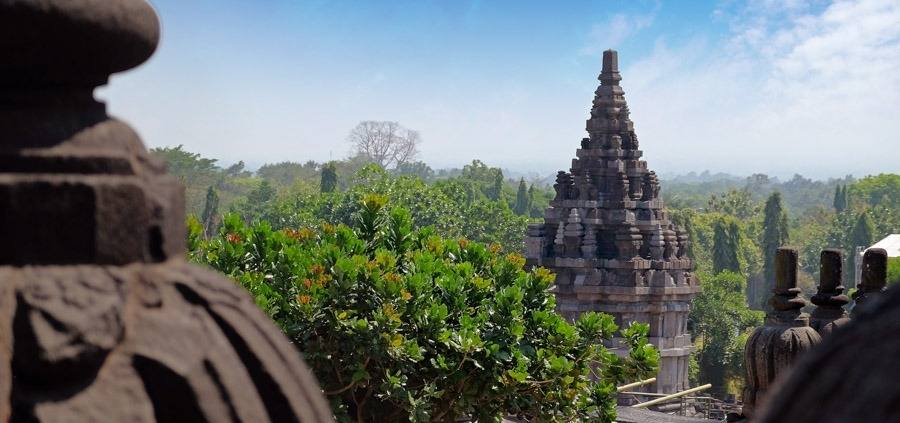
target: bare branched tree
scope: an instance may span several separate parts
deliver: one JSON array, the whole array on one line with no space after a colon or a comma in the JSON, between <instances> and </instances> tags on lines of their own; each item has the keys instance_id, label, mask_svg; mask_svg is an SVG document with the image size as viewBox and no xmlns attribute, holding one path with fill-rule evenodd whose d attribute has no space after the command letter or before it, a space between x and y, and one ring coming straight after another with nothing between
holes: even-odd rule
<instances>
[{"instance_id":1,"label":"bare branched tree","mask_svg":"<svg viewBox=\"0 0 900 423\"><path fill-rule=\"evenodd\" d=\"M386 169L396 167L415 159L418 154L418 146L421 141L421 136L417 131L405 128L396 122L386 121L362 121L348 134L348 141L353 145L354 153L366 155L375 163Z\"/></svg>"}]
</instances>

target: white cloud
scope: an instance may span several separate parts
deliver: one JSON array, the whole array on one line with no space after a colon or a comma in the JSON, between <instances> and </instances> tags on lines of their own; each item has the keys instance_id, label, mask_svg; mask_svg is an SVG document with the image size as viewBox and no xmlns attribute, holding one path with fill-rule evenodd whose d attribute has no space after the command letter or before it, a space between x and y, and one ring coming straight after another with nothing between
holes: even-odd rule
<instances>
[{"instance_id":1,"label":"white cloud","mask_svg":"<svg viewBox=\"0 0 900 423\"><path fill-rule=\"evenodd\" d=\"M582 55L593 56L609 48L615 48L620 46L624 41L633 36L643 29L649 27L654 21L658 5L649 14L627 14L621 13L613 15L610 19L603 23L592 25L587 37L587 44L578 52Z\"/></svg>"},{"instance_id":2,"label":"white cloud","mask_svg":"<svg viewBox=\"0 0 900 423\"><path fill-rule=\"evenodd\" d=\"M816 176L900 171L900 70L900 3L889 0L837 1L819 8L798 2L768 1L750 1L738 13L716 12L728 21L731 31L727 39L714 41L698 39L672 46L661 39L652 53L623 71L624 84L645 150L651 155L651 161L673 171L700 170L692 166L743 173L764 169L787 176L795 172Z\"/></svg>"}]
</instances>

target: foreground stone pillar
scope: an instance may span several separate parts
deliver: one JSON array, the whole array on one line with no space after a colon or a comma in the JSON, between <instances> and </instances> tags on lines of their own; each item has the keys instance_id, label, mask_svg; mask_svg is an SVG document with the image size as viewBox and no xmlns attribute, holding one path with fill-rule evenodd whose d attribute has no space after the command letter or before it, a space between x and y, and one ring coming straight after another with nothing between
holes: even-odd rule
<instances>
[{"instance_id":1,"label":"foreground stone pillar","mask_svg":"<svg viewBox=\"0 0 900 423\"><path fill-rule=\"evenodd\" d=\"M137 66L151 56L158 42L159 26L155 12L143 0L0 0L0 233L5 237L0 246L0 422L323 422L333 420L318 386L293 347L256 307L247 294L226 277L184 263L183 189L175 178L165 175L162 165L148 155L136 134L124 123L107 116L104 105L93 98L93 89L106 83L110 74Z\"/></svg>"},{"instance_id":2,"label":"foreground stone pillar","mask_svg":"<svg viewBox=\"0 0 900 423\"><path fill-rule=\"evenodd\" d=\"M853 296L855 304L851 314L855 317L866 305L882 294L886 290L887 262L888 258L886 250L879 248L871 248L864 252L861 271L861 280L857 290Z\"/></svg>"},{"instance_id":3,"label":"foreground stone pillar","mask_svg":"<svg viewBox=\"0 0 900 423\"><path fill-rule=\"evenodd\" d=\"M760 423L834 423L857 422L900 422L900 408L897 401L900 396L900 386L897 382L900 377L900 316L900 286L895 285L879 295L881 299L868 303L864 308L856 309L850 322L800 359L788 376L770 396L754 421Z\"/></svg>"},{"instance_id":4,"label":"foreground stone pillar","mask_svg":"<svg viewBox=\"0 0 900 423\"><path fill-rule=\"evenodd\" d=\"M770 302L772 310L767 314L765 324L755 330L746 343L744 361L746 373L742 413L744 417L753 418L758 405L764 401L767 392L781 375L787 372L798 357L820 342L821 338L817 332L809 326L809 316L800 311L807 304L800 296L801 290L797 286L797 250L790 248L779 248L776 253L776 282Z\"/></svg>"},{"instance_id":5,"label":"foreground stone pillar","mask_svg":"<svg viewBox=\"0 0 900 423\"><path fill-rule=\"evenodd\" d=\"M843 259L841 251L837 249L827 249L822 251L820 258L820 282L816 293L810 301L818 307L810 314L810 325L823 337L830 335L834 330L845 325L849 322L849 317L843 307L849 303L849 298L843 294L844 288L841 284L842 276L842 265Z\"/></svg>"}]
</instances>

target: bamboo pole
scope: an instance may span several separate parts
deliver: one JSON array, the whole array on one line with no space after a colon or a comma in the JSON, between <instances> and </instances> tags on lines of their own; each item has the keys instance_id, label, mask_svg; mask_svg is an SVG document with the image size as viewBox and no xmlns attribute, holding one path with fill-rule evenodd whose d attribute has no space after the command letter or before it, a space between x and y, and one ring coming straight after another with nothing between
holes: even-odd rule
<instances>
[{"instance_id":1,"label":"bamboo pole","mask_svg":"<svg viewBox=\"0 0 900 423\"><path fill-rule=\"evenodd\" d=\"M621 392L637 387L647 384L652 383L656 381L656 377L628 384L618 387L617 388L617 392Z\"/></svg>"},{"instance_id":2,"label":"bamboo pole","mask_svg":"<svg viewBox=\"0 0 900 423\"><path fill-rule=\"evenodd\" d=\"M618 392L618 394L628 395L646 396L649 397L663 397L669 395L669 394L656 393L650 392L625 391Z\"/></svg>"},{"instance_id":3,"label":"bamboo pole","mask_svg":"<svg viewBox=\"0 0 900 423\"><path fill-rule=\"evenodd\" d=\"M710 384L706 384L701 386L693 388L649 401L637 404L630 406L633 408L643 408L647 407L681 397L691 393L698 392L711 388L713 386Z\"/></svg>"}]
</instances>

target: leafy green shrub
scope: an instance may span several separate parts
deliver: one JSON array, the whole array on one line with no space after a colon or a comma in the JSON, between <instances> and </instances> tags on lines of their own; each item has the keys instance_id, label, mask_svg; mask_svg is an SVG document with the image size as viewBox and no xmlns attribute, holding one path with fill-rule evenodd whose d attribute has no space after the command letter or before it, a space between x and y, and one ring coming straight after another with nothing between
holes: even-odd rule
<instances>
[{"instance_id":1,"label":"leafy green shrub","mask_svg":"<svg viewBox=\"0 0 900 423\"><path fill-rule=\"evenodd\" d=\"M756 327L763 323L764 312L749 310L744 292L746 288L746 279L743 275L728 271L724 271L714 275L699 273L702 291L693 301L689 318L696 338L697 352L693 355L697 362L697 370L693 383L713 383L713 392L720 394L726 393L734 381L739 385L744 375L743 354L748 335Z\"/></svg>"},{"instance_id":2,"label":"leafy green shrub","mask_svg":"<svg viewBox=\"0 0 900 423\"><path fill-rule=\"evenodd\" d=\"M502 415L516 415L540 421L612 421L615 417L615 385L647 376L656 370L659 355L646 341L648 326L636 323L620 332L630 350L623 358L601 346L619 330L608 315L587 313L572 325L556 314L554 295L549 291L554 277L545 269L523 271L524 259L516 254L503 255L499 246L439 238L429 229L412 230L412 218L404 208L387 209L385 197L368 195L354 214L353 227L343 225L273 231L266 222L247 227L237 215L226 216L220 235L204 241L194 221L189 239L192 259L207 264L235 278L298 347L317 376L340 421L453 421L458 417L497 422Z\"/></svg>"},{"instance_id":3,"label":"leafy green shrub","mask_svg":"<svg viewBox=\"0 0 900 423\"><path fill-rule=\"evenodd\" d=\"M247 221L266 220L276 229L301 227L317 225L322 222L353 224L353 214L366 196L376 194L389 198L391 204L408 209L411 213L413 228L433 227L436 233L444 237L455 238L463 236L480 242L497 243L512 251L524 251L524 236L528 218L514 213L504 201L489 200L479 189L476 183L458 178L428 184L419 178L411 176L394 176L374 165L369 165L356 172L349 190L330 193L301 192L296 195L290 195L261 207L238 209ZM248 212L262 208L257 212Z\"/></svg>"},{"instance_id":4,"label":"leafy green shrub","mask_svg":"<svg viewBox=\"0 0 900 423\"><path fill-rule=\"evenodd\" d=\"M900 257L894 257L888 259L887 276L887 284L895 284L900 283Z\"/></svg>"}]
</instances>

